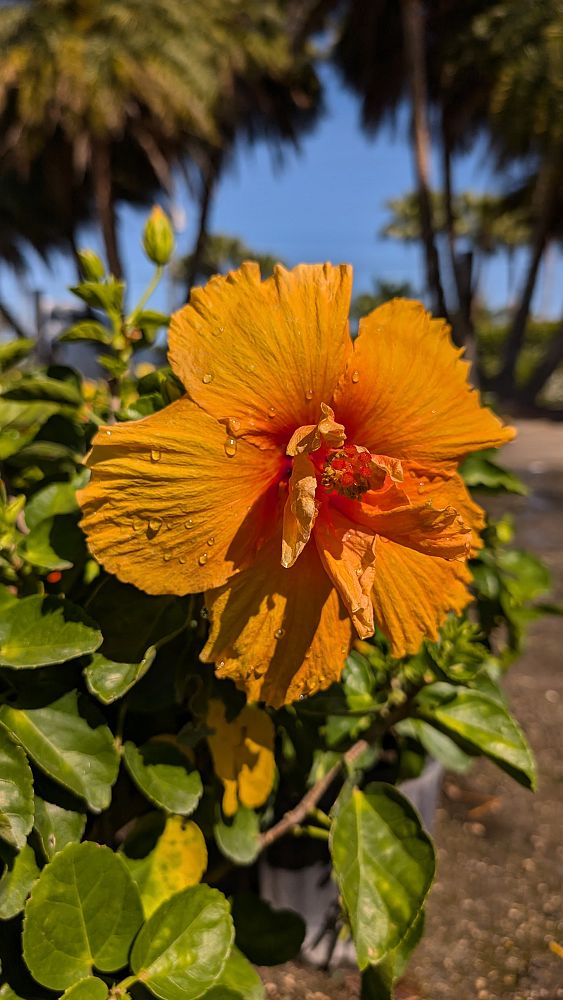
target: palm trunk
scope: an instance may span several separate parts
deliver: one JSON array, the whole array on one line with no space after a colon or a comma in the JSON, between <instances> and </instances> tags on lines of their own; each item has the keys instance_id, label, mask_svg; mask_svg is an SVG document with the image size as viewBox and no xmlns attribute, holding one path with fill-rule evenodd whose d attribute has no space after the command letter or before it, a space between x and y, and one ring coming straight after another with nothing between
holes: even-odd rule
<instances>
[{"instance_id":1,"label":"palm trunk","mask_svg":"<svg viewBox=\"0 0 563 1000\"><path fill-rule=\"evenodd\" d=\"M197 234L188 269L186 285L186 300L188 300L192 288L195 284L205 252L208 236L208 229L209 217L212 201L220 171L221 158L218 154L210 156L202 171L202 186L199 207L199 214Z\"/></svg>"},{"instance_id":2,"label":"palm trunk","mask_svg":"<svg viewBox=\"0 0 563 1000\"><path fill-rule=\"evenodd\" d=\"M524 287L504 347L502 368L494 385L502 396L509 397L516 394L515 377L516 364L524 339L533 296L536 285L540 265L547 243L547 239L558 187L558 172L553 160L549 159L542 164L536 185L535 200L537 211L535 229Z\"/></svg>"},{"instance_id":3,"label":"palm trunk","mask_svg":"<svg viewBox=\"0 0 563 1000\"><path fill-rule=\"evenodd\" d=\"M550 340L544 356L518 394L519 398L524 402L532 405L550 377L555 371L563 360L563 318L557 330Z\"/></svg>"},{"instance_id":4,"label":"palm trunk","mask_svg":"<svg viewBox=\"0 0 563 1000\"><path fill-rule=\"evenodd\" d=\"M440 273L439 261L432 215L431 190L429 175L429 160L430 138L427 116L427 99L424 24L424 15L421 0L401 0L401 9L412 104L414 153L421 223L421 233L425 253L426 281L428 289L433 298L433 309L436 314L447 317L447 311Z\"/></svg>"},{"instance_id":5,"label":"palm trunk","mask_svg":"<svg viewBox=\"0 0 563 1000\"><path fill-rule=\"evenodd\" d=\"M110 147L106 142L96 142L93 147L92 154L92 171L95 203L98 218L101 228L109 269L115 278L122 279L123 271L118 245L117 234L117 224L113 194Z\"/></svg>"}]
</instances>

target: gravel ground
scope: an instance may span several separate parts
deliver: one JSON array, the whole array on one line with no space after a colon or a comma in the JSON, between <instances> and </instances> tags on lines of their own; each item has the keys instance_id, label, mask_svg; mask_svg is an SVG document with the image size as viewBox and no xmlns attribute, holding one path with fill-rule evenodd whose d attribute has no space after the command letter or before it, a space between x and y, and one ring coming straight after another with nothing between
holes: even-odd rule
<instances>
[{"instance_id":1,"label":"gravel ground","mask_svg":"<svg viewBox=\"0 0 563 1000\"><path fill-rule=\"evenodd\" d=\"M487 762L480 760L467 776L446 775L434 833L439 857L438 877L429 899L426 937L413 957L407 978L397 992L397 1000L563 1000L563 961L556 945L563 946L563 839L563 762L561 753L563 726L563 618L544 618L532 626L527 652L512 669L505 684L513 712L525 730L538 760L539 788L534 796ZM508 447L502 457L527 480L532 493L526 498L495 499L488 504L495 515L508 508L516 516L517 543L539 553L551 568L554 580L553 599L563 603L563 427L542 421L520 421L518 441ZM357 973L342 969L326 973L293 963L262 971L268 997L279 1000L358 1000L359 986Z\"/></svg>"}]
</instances>

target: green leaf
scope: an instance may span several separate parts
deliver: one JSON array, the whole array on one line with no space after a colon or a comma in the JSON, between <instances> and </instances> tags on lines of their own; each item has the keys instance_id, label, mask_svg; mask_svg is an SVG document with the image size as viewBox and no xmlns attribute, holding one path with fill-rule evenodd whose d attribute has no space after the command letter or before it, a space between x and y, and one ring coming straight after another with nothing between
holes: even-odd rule
<instances>
[{"instance_id":1,"label":"green leaf","mask_svg":"<svg viewBox=\"0 0 563 1000\"><path fill-rule=\"evenodd\" d=\"M221 975L214 986L204 994L203 1000L264 1000L265 994L264 987L259 975L241 952L235 946L231 952Z\"/></svg>"},{"instance_id":2,"label":"green leaf","mask_svg":"<svg viewBox=\"0 0 563 1000\"><path fill-rule=\"evenodd\" d=\"M123 754L125 765L131 777L139 789L150 801L168 812L187 816L195 811L203 790L199 772L189 768L189 762L179 746L167 740L154 739L137 748L133 742L124 743Z\"/></svg>"},{"instance_id":3,"label":"green leaf","mask_svg":"<svg viewBox=\"0 0 563 1000\"><path fill-rule=\"evenodd\" d=\"M101 343L107 346L111 344L113 339L113 335L111 330L98 321L89 320L85 320L71 326L65 330L59 339L64 342L87 341Z\"/></svg>"},{"instance_id":4,"label":"green leaf","mask_svg":"<svg viewBox=\"0 0 563 1000\"><path fill-rule=\"evenodd\" d=\"M192 821L176 816L166 818L160 813L151 813L138 819L133 830L124 843L122 856L140 892L145 916L149 918L161 904L175 893L199 883L207 866L207 849L205 839L199 827Z\"/></svg>"},{"instance_id":5,"label":"green leaf","mask_svg":"<svg viewBox=\"0 0 563 1000\"><path fill-rule=\"evenodd\" d=\"M334 871L351 927L360 969L378 962L404 938L416 919L434 877L435 861L432 843L422 829L418 816L408 801L393 786L376 782L362 792L356 788L346 795L336 812L329 841Z\"/></svg>"},{"instance_id":6,"label":"green leaf","mask_svg":"<svg viewBox=\"0 0 563 1000\"><path fill-rule=\"evenodd\" d=\"M167 327L170 321L170 315L153 310L144 310L139 313L135 313L133 318L135 325L145 332L153 335L159 329L163 327Z\"/></svg>"},{"instance_id":7,"label":"green leaf","mask_svg":"<svg viewBox=\"0 0 563 1000\"><path fill-rule=\"evenodd\" d=\"M30 531L43 521L58 515L72 513L78 510L78 505L76 497L76 491L79 486L84 485L83 477L77 477L73 483L63 482L52 483L35 493L27 503L24 512L26 524Z\"/></svg>"},{"instance_id":8,"label":"green leaf","mask_svg":"<svg viewBox=\"0 0 563 1000\"><path fill-rule=\"evenodd\" d=\"M96 977L89 976L75 983L66 990L62 996L61 1000L106 1000L108 993L108 987L104 981Z\"/></svg>"},{"instance_id":9,"label":"green leaf","mask_svg":"<svg viewBox=\"0 0 563 1000\"><path fill-rule=\"evenodd\" d=\"M33 824L34 809L33 798L33 777L24 750L12 740L0 726L0 838L17 850L22 849Z\"/></svg>"},{"instance_id":10,"label":"green leaf","mask_svg":"<svg viewBox=\"0 0 563 1000\"><path fill-rule=\"evenodd\" d=\"M399 735L409 737L418 740L427 753L446 768L459 773L465 773L473 765L472 757L468 755L449 737L422 719L408 719L400 721L394 728Z\"/></svg>"},{"instance_id":11,"label":"green leaf","mask_svg":"<svg viewBox=\"0 0 563 1000\"><path fill-rule=\"evenodd\" d=\"M394 1000L393 985L403 973L408 963L409 957L420 941L424 930L424 911L421 910L406 936L397 947L391 951L376 965L367 967L362 975L360 1000Z\"/></svg>"},{"instance_id":12,"label":"green leaf","mask_svg":"<svg viewBox=\"0 0 563 1000\"><path fill-rule=\"evenodd\" d=\"M46 859L50 860L61 850L70 843L80 842L86 825L86 815L60 806L36 796L35 801L35 812L34 827Z\"/></svg>"},{"instance_id":13,"label":"green leaf","mask_svg":"<svg viewBox=\"0 0 563 1000\"><path fill-rule=\"evenodd\" d=\"M70 290L89 306L116 315L120 313L123 304L124 288L124 283L108 277L104 282L88 280L70 288Z\"/></svg>"},{"instance_id":14,"label":"green leaf","mask_svg":"<svg viewBox=\"0 0 563 1000\"><path fill-rule=\"evenodd\" d=\"M0 849L0 856L6 865L5 869L0 880L0 920L6 920L11 919L23 909L32 886L40 873L32 847L26 843L20 852L15 854L2 847Z\"/></svg>"},{"instance_id":15,"label":"green leaf","mask_svg":"<svg viewBox=\"0 0 563 1000\"><path fill-rule=\"evenodd\" d=\"M44 986L57 990L63 990L91 974L94 967L103 972L113 972L126 965L131 944L142 921L142 908L137 889L121 859L107 847L88 842L66 846L43 870L33 889L26 908L23 938L24 959L33 977Z\"/></svg>"},{"instance_id":16,"label":"green leaf","mask_svg":"<svg viewBox=\"0 0 563 1000\"><path fill-rule=\"evenodd\" d=\"M2 372L28 355L35 348L35 340L26 338L17 338L4 343L0 344L0 369Z\"/></svg>"},{"instance_id":17,"label":"green leaf","mask_svg":"<svg viewBox=\"0 0 563 1000\"><path fill-rule=\"evenodd\" d=\"M5 460L18 452L21 448L32 440L42 426L59 408L58 404L49 402L23 401L8 400L3 397L0 401L0 460Z\"/></svg>"},{"instance_id":18,"label":"green leaf","mask_svg":"<svg viewBox=\"0 0 563 1000\"><path fill-rule=\"evenodd\" d=\"M163 903L142 928L134 944L130 961L133 971L152 993L163 1000L193 1000L204 995L218 979L223 971L232 946L234 931L227 901L219 891L203 885L184 890Z\"/></svg>"},{"instance_id":19,"label":"green leaf","mask_svg":"<svg viewBox=\"0 0 563 1000\"><path fill-rule=\"evenodd\" d=\"M252 864L260 852L259 817L254 811L240 805L232 820L227 823L221 818L213 827L216 844L226 857L240 865L248 865Z\"/></svg>"},{"instance_id":20,"label":"green leaf","mask_svg":"<svg viewBox=\"0 0 563 1000\"><path fill-rule=\"evenodd\" d=\"M84 674L88 690L104 704L110 704L124 695L144 676L154 661L157 650L157 646L150 646L141 661L137 663L122 663L111 660L100 653L94 653L91 662L84 670Z\"/></svg>"},{"instance_id":21,"label":"green leaf","mask_svg":"<svg viewBox=\"0 0 563 1000\"><path fill-rule=\"evenodd\" d=\"M34 668L59 663L95 651L104 639L93 621L81 609L65 599L60 597L34 595L20 600L6 609L0 622L0 665L16 668Z\"/></svg>"},{"instance_id":22,"label":"green leaf","mask_svg":"<svg viewBox=\"0 0 563 1000\"><path fill-rule=\"evenodd\" d=\"M55 403L68 404L72 406L79 406L83 402L79 387L74 380L54 378L36 371L25 375L10 387L5 393L5 397L20 400L34 400L51 401Z\"/></svg>"},{"instance_id":23,"label":"green leaf","mask_svg":"<svg viewBox=\"0 0 563 1000\"><path fill-rule=\"evenodd\" d=\"M424 688L417 697L415 703L416 714L435 725L456 741L487 756L524 786L534 789L536 784L535 763L529 746L523 733L504 705L497 699L478 690L441 683L435 683Z\"/></svg>"},{"instance_id":24,"label":"green leaf","mask_svg":"<svg viewBox=\"0 0 563 1000\"><path fill-rule=\"evenodd\" d=\"M469 456L461 463L459 470L467 486L481 491L490 493L507 492L515 494L526 495L528 491L521 479L508 470L501 467L489 457L496 454L495 450L490 449Z\"/></svg>"},{"instance_id":25,"label":"green leaf","mask_svg":"<svg viewBox=\"0 0 563 1000\"><path fill-rule=\"evenodd\" d=\"M253 963L260 965L274 965L283 963L295 957L299 952L305 936L306 928L303 919L292 910L275 910L265 901L249 891L235 894L232 904L232 912L235 925L235 940L238 947Z\"/></svg>"},{"instance_id":26,"label":"green leaf","mask_svg":"<svg viewBox=\"0 0 563 1000\"><path fill-rule=\"evenodd\" d=\"M70 691L52 704L37 709L23 708L5 704L0 707L0 721L14 740L21 744L39 767L55 780L85 800L93 811L106 809L111 799L111 788L116 779L119 767L119 758L111 732L86 698L78 698L76 691Z\"/></svg>"},{"instance_id":27,"label":"green leaf","mask_svg":"<svg viewBox=\"0 0 563 1000\"><path fill-rule=\"evenodd\" d=\"M26 562L36 567L51 570L62 570L70 568L74 563L58 554L51 544L51 537L55 519L48 519L40 523L25 537L21 546L20 553Z\"/></svg>"},{"instance_id":28,"label":"green leaf","mask_svg":"<svg viewBox=\"0 0 563 1000\"><path fill-rule=\"evenodd\" d=\"M103 654L113 660L124 663L141 661L149 647L187 623L189 599L165 596L154 596L142 593L137 588L120 582L113 576L104 581L89 606L89 611L98 623L104 635ZM120 615L114 614L118 606Z\"/></svg>"}]
</instances>

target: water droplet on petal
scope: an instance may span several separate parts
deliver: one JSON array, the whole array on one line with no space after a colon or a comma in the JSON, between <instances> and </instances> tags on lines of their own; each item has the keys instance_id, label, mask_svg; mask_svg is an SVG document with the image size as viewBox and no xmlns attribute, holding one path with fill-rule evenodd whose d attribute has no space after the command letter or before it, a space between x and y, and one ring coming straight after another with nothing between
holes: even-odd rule
<instances>
[{"instance_id":1,"label":"water droplet on petal","mask_svg":"<svg viewBox=\"0 0 563 1000\"><path fill-rule=\"evenodd\" d=\"M354 370L351 375L351 379L354 384L358 383L360 378L360 374L358 370Z\"/></svg>"},{"instance_id":2,"label":"water droplet on petal","mask_svg":"<svg viewBox=\"0 0 563 1000\"><path fill-rule=\"evenodd\" d=\"M111 436L111 430L106 430L105 433L107 436Z\"/></svg>"},{"instance_id":3,"label":"water droplet on petal","mask_svg":"<svg viewBox=\"0 0 563 1000\"><path fill-rule=\"evenodd\" d=\"M202 382L207 385L211 383L213 379L213 374L209 373L205 373L202 377Z\"/></svg>"},{"instance_id":4,"label":"water droplet on petal","mask_svg":"<svg viewBox=\"0 0 563 1000\"><path fill-rule=\"evenodd\" d=\"M152 448L150 453L150 457L152 462L156 462L160 461L161 457L161 453L160 449L156 448Z\"/></svg>"},{"instance_id":5,"label":"water droplet on petal","mask_svg":"<svg viewBox=\"0 0 563 1000\"><path fill-rule=\"evenodd\" d=\"M312 389L308 389L306 392L305 397L306 395L306 400L309 401L313 399L314 394Z\"/></svg>"},{"instance_id":6,"label":"water droplet on petal","mask_svg":"<svg viewBox=\"0 0 563 1000\"><path fill-rule=\"evenodd\" d=\"M234 417L230 417L227 421L227 426L229 433L233 435L237 433L240 429L241 423L240 419Z\"/></svg>"},{"instance_id":7,"label":"water droplet on petal","mask_svg":"<svg viewBox=\"0 0 563 1000\"><path fill-rule=\"evenodd\" d=\"M221 660L217 661L217 667L222 668L225 666L225 660L223 659L219 659Z\"/></svg>"},{"instance_id":8,"label":"water droplet on petal","mask_svg":"<svg viewBox=\"0 0 563 1000\"><path fill-rule=\"evenodd\" d=\"M178 562L183 565L186 563L186 558L182 556L183 557L179 557Z\"/></svg>"},{"instance_id":9,"label":"water droplet on petal","mask_svg":"<svg viewBox=\"0 0 563 1000\"><path fill-rule=\"evenodd\" d=\"M199 555L198 562L200 566L204 566L207 562L208 556L206 552L204 552L200 556Z\"/></svg>"},{"instance_id":10,"label":"water droplet on petal","mask_svg":"<svg viewBox=\"0 0 563 1000\"><path fill-rule=\"evenodd\" d=\"M362 574L362 567L360 566L361 567L357 567L355 571L356 574L359 578Z\"/></svg>"},{"instance_id":11,"label":"water droplet on petal","mask_svg":"<svg viewBox=\"0 0 563 1000\"><path fill-rule=\"evenodd\" d=\"M163 560L166 562L170 561L171 557L171 555L169 552L165 552L163 555Z\"/></svg>"},{"instance_id":12,"label":"water droplet on petal","mask_svg":"<svg viewBox=\"0 0 563 1000\"><path fill-rule=\"evenodd\" d=\"M423 482L419 482L418 485L417 490L418 494L422 494L423 493L425 488L425 484Z\"/></svg>"},{"instance_id":13,"label":"water droplet on petal","mask_svg":"<svg viewBox=\"0 0 563 1000\"><path fill-rule=\"evenodd\" d=\"M137 519L133 521L133 531L138 532L142 530L144 526L144 523L142 519Z\"/></svg>"},{"instance_id":14,"label":"water droplet on petal","mask_svg":"<svg viewBox=\"0 0 563 1000\"><path fill-rule=\"evenodd\" d=\"M340 651L342 655L346 655L348 652L348 646L346 645L342 645L340 649Z\"/></svg>"},{"instance_id":15,"label":"water droplet on petal","mask_svg":"<svg viewBox=\"0 0 563 1000\"><path fill-rule=\"evenodd\" d=\"M227 457L231 458L235 457L237 450L237 442L235 438L230 436L226 438L224 446L224 450Z\"/></svg>"},{"instance_id":16,"label":"water droplet on petal","mask_svg":"<svg viewBox=\"0 0 563 1000\"><path fill-rule=\"evenodd\" d=\"M159 517L154 517L149 519L148 525L150 532L156 534L160 529L162 525L162 519Z\"/></svg>"},{"instance_id":17,"label":"water droplet on petal","mask_svg":"<svg viewBox=\"0 0 563 1000\"><path fill-rule=\"evenodd\" d=\"M277 412L275 407L271 405L268 409L268 417L269 419L273 419L275 417L276 413Z\"/></svg>"},{"instance_id":18,"label":"water droplet on petal","mask_svg":"<svg viewBox=\"0 0 563 1000\"><path fill-rule=\"evenodd\" d=\"M312 654L311 651L312 650L307 650L304 655L304 659L310 659Z\"/></svg>"},{"instance_id":19,"label":"water droplet on petal","mask_svg":"<svg viewBox=\"0 0 563 1000\"><path fill-rule=\"evenodd\" d=\"M211 547L212 546L215 544L215 538L211 536L207 540L207 545Z\"/></svg>"},{"instance_id":20,"label":"water droplet on petal","mask_svg":"<svg viewBox=\"0 0 563 1000\"><path fill-rule=\"evenodd\" d=\"M285 629L281 628L278 628L275 632L274 634L276 639L282 639L285 634Z\"/></svg>"},{"instance_id":21,"label":"water droplet on petal","mask_svg":"<svg viewBox=\"0 0 563 1000\"><path fill-rule=\"evenodd\" d=\"M189 530L193 528L194 524L192 519L188 518L185 523L185 528Z\"/></svg>"}]
</instances>

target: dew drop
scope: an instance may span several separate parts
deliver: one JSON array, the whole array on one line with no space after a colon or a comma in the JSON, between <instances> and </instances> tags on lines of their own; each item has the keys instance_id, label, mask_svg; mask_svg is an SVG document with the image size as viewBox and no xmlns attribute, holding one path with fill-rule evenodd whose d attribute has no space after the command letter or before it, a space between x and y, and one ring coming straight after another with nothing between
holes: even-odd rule
<instances>
[{"instance_id":1,"label":"dew drop","mask_svg":"<svg viewBox=\"0 0 563 1000\"><path fill-rule=\"evenodd\" d=\"M314 394L312 389L308 389L306 392L305 397L306 395L306 400L309 401L313 399Z\"/></svg>"},{"instance_id":2,"label":"dew drop","mask_svg":"<svg viewBox=\"0 0 563 1000\"><path fill-rule=\"evenodd\" d=\"M312 654L311 655L311 650L307 650L304 654L304 659L310 659Z\"/></svg>"},{"instance_id":3,"label":"dew drop","mask_svg":"<svg viewBox=\"0 0 563 1000\"><path fill-rule=\"evenodd\" d=\"M235 438L230 436L226 438L224 446L224 450L227 457L231 458L235 457L237 450L237 442Z\"/></svg>"},{"instance_id":4,"label":"dew drop","mask_svg":"<svg viewBox=\"0 0 563 1000\"><path fill-rule=\"evenodd\" d=\"M417 488L418 495L423 493L425 488L425 484L423 482L419 482Z\"/></svg>"},{"instance_id":5,"label":"dew drop","mask_svg":"<svg viewBox=\"0 0 563 1000\"><path fill-rule=\"evenodd\" d=\"M160 449L156 448L152 448L150 453L150 457L152 462L156 462L160 461L161 457L161 453Z\"/></svg>"},{"instance_id":6,"label":"dew drop","mask_svg":"<svg viewBox=\"0 0 563 1000\"><path fill-rule=\"evenodd\" d=\"M162 525L162 519L158 517L154 517L149 519L148 526L150 531L155 534L159 531Z\"/></svg>"},{"instance_id":7,"label":"dew drop","mask_svg":"<svg viewBox=\"0 0 563 1000\"><path fill-rule=\"evenodd\" d=\"M273 419L275 417L276 413L277 412L275 407L271 405L268 409L268 417L269 419Z\"/></svg>"},{"instance_id":8,"label":"dew drop","mask_svg":"<svg viewBox=\"0 0 563 1000\"><path fill-rule=\"evenodd\" d=\"M200 566L204 566L207 562L208 556L206 552L204 552L200 556L199 555L198 562Z\"/></svg>"},{"instance_id":9,"label":"dew drop","mask_svg":"<svg viewBox=\"0 0 563 1000\"><path fill-rule=\"evenodd\" d=\"M275 632L274 634L276 639L282 639L285 634L285 629L281 628L278 628Z\"/></svg>"},{"instance_id":10,"label":"dew drop","mask_svg":"<svg viewBox=\"0 0 563 1000\"><path fill-rule=\"evenodd\" d=\"M229 433L233 435L237 433L240 429L241 423L240 419L234 417L230 417L227 421L227 426Z\"/></svg>"},{"instance_id":11,"label":"dew drop","mask_svg":"<svg viewBox=\"0 0 563 1000\"><path fill-rule=\"evenodd\" d=\"M188 518L185 523L185 528L189 530L193 528L194 524L192 519Z\"/></svg>"},{"instance_id":12,"label":"dew drop","mask_svg":"<svg viewBox=\"0 0 563 1000\"><path fill-rule=\"evenodd\" d=\"M205 373L202 377L202 382L207 385L211 383L213 379L213 375L210 373Z\"/></svg>"},{"instance_id":13,"label":"dew drop","mask_svg":"<svg viewBox=\"0 0 563 1000\"><path fill-rule=\"evenodd\" d=\"M144 526L144 522L142 520L138 519L133 521L133 529L136 533L137 532L141 531Z\"/></svg>"},{"instance_id":14,"label":"dew drop","mask_svg":"<svg viewBox=\"0 0 563 1000\"><path fill-rule=\"evenodd\" d=\"M179 557L178 562L183 565L186 563L186 558L182 556L183 557Z\"/></svg>"},{"instance_id":15,"label":"dew drop","mask_svg":"<svg viewBox=\"0 0 563 1000\"><path fill-rule=\"evenodd\" d=\"M359 578L362 574L362 567L360 566L361 567L357 567L355 571L356 574Z\"/></svg>"},{"instance_id":16,"label":"dew drop","mask_svg":"<svg viewBox=\"0 0 563 1000\"><path fill-rule=\"evenodd\" d=\"M354 384L358 383L360 378L360 374L358 370L354 370L351 375L351 379Z\"/></svg>"},{"instance_id":17,"label":"dew drop","mask_svg":"<svg viewBox=\"0 0 563 1000\"><path fill-rule=\"evenodd\" d=\"M170 561L171 557L171 555L169 552L165 552L163 555L163 560L166 562Z\"/></svg>"},{"instance_id":18,"label":"dew drop","mask_svg":"<svg viewBox=\"0 0 563 1000\"><path fill-rule=\"evenodd\" d=\"M207 540L207 545L211 547L212 546L215 544L215 538L211 536Z\"/></svg>"},{"instance_id":19,"label":"dew drop","mask_svg":"<svg viewBox=\"0 0 563 1000\"><path fill-rule=\"evenodd\" d=\"M225 661L226 660L222 659L216 662L218 663L216 664L218 668L223 668L225 665Z\"/></svg>"},{"instance_id":20,"label":"dew drop","mask_svg":"<svg viewBox=\"0 0 563 1000\"><path fill-rule=\"evenodd\" d=\"M342 655L346 655L348 652L348 646L346 645L342 645L340 649L340 651Z\"/></svg>"}]
</instances>

